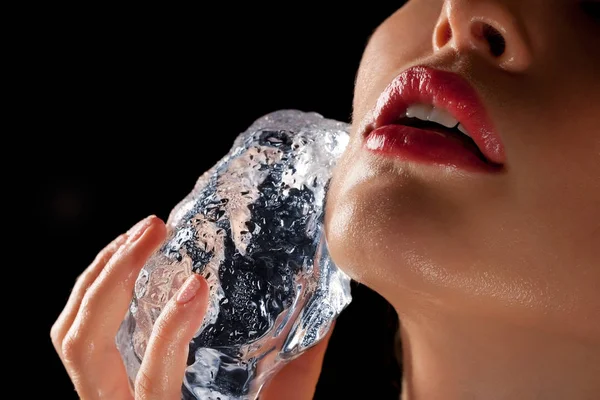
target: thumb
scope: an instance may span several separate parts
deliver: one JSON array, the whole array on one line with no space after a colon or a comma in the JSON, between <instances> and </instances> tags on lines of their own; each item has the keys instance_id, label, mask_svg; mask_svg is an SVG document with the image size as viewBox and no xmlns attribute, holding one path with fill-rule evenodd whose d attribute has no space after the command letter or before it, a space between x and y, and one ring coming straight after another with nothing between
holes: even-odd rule
<instances>
[{"instance_id":1,"label":"thumb","mask_svg":"<svg viewBox=\"0 0 600 400\"><path fill-rule=\"evenodd\" d=\"M185 371L188 354L189 343L201 325L208 305L209 288L205 279L193 273L180 288L177 295L170 299L155 323L140 368L136 377L135 392L136 399L152 400L177 399L181 398L181 386Z\"/></svg>"},{"instance_id":2,"label":"thumb","mask_svg":"<svg viewBox=\"0 0 600 400\"><path fill-rule=\"evenodd\" d=\"M260 398L262 400L279 400L283 398L287 400L312 400L314 395L318 379L320 375L327 346L333 330L333 325L327 335L317 344L295 359L284 366L271 380L262 391Z\"/></svg>"}]
</instances>

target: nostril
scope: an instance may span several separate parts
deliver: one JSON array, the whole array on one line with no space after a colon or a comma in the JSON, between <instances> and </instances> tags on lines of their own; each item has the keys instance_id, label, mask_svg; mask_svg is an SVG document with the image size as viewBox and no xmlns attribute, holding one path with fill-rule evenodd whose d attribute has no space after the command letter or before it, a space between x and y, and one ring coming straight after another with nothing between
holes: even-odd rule
<instances>
[{"instance_id":1,"label":"nostril","mask_svg":"<svg viewBox=\"0 0 600 400\"><path fill-rule=\"evenodd\" d=\"M489 48L491 54L495 57L500 57L505 53L506 49L506 42L504 37L500 31L499 31L491 25L483 22L480 22L472 25L472 32L475 37L481 40L486 42Z\"/></svg>"},{"instance_id":2,"label":"nostril","mask_svg":"<svg viewBox=\"0 0 600 400\"><path fill-rule=\"evenodd\" d=\"M505 53L506 46L506 42L503 35L496 29L490 25L486 24L483 29L483 33L484 39L489 43L491 53L496 57L498 57Z\"/></svg>"},{"instance_id":3,"label":"nostril","mask_svg":"<svg viewBox=\"0 0 600 400\"><path fill-rule=\"evenodd\" d=\"M441 22L436 31L436 43L438 48L445 46L452 38L452 29L447 19Z\"/></svg>"}]
</instances>

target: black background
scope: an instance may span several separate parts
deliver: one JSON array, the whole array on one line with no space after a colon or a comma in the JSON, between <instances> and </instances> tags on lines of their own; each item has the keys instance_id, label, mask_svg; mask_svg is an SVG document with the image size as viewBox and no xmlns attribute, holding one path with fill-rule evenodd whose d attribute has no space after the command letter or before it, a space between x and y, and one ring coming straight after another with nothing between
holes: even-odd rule
<instances>
[{"instance_id":1,"label":"black background","mask_svg":"<svg viewBox=\"0 0 600 400\"><path fill-rule=\"evenodd\" d=\"M350 121L353 83L364 45L375 27L402 4L370 5L290 3L234 5L223 1L203 8L186 9L171 5L107 8L50 9L31 50L32 64L31 113L25 123L36 121L37 128L28 148L28 159L36 174L27 197L32 200L38 238L42 238L36 248L43 276L41 311L35 318L42 324L42 380L48 379L44 397L75 398L71 384L50 342L49 330L65 303L75 279L103 246L138 220L152 213L166 219L171 208L190 191L198 177L228 151L234 138L260 116L275 110L290 108L318 112L329 118ZM316 398L398 399L397 373L390 360L393 325L388 303L363 286L353 285L354 301L339 319L328 350Z\"/></svg>"}]
</instances>

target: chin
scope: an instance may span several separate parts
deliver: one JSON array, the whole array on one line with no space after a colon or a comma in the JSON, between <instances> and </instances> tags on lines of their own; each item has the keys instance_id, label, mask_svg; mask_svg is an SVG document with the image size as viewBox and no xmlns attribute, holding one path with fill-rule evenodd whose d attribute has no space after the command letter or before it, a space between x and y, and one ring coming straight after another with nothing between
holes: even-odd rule
<instances>
[{"instance_id":1,"label":"chin","mask_svg":"<svg viewBox=\"0 0 600 400\"><path fill-rule=\"evenodd\" d=\"M519 276L510 269L491 264L490 260L501 260L500 248L490 248L489 243L499 244L495 231L486 227L497 226L498 222L487 206L490 201L484 201L451 180L443 179L443 173L435 172L440 178L423 179L424 169L414 165L375 157L368 153L350 148L340 161L334 173L328 193L325 218L325 231L331 256L336 265L354 280L367 286L387 299L401 316L432 302L456 309L475 312L504 309L505 302L498 300L513 296L518 287L511 287L510 282L519 281ZM485 197L485 190L478 193Z\"/></svg>"},{"instance_id":2,"label":"chin","mask_svg":"<svg viewBox=\"0 0 600 400\"><path fill-rule=\"evenodd\" d=\"M442 254L447 257L456 250L449 251L446 226L452 223L446 209L440 207L440 200L431 196L430 191L408 171L395 164L368 160L369 155L344 156L332 179L327 199L325 223L325 232L333 261L354 280L363 284L376 291L392 303L396 303L399 297L410 296L415 293L439 293L440 288L448 285L448 280L461 271L452 271L453 265L463 265L459 262L442 263L433 256Z\"/></svg>"}]
</instances>

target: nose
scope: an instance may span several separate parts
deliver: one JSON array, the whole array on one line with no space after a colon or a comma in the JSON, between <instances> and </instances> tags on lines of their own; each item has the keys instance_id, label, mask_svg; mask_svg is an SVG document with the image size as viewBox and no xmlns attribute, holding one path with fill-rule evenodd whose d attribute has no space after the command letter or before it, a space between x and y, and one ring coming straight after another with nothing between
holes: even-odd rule
<instances>
[{"instance_id":1,"label":"nose","mask_svg":"<svg viewBox=\"0 0 600 400\"><path fill-rule=\"evenodd\" d=\"M451 46L456 52L475 52L499 68L512 72L521 72L527 69L531 63L532 56L524 28L519 23L515 14L511 13L504 4L496 0L446 0L434 30L433 45L436 52Z\"/></svg>"}]
</instances>

